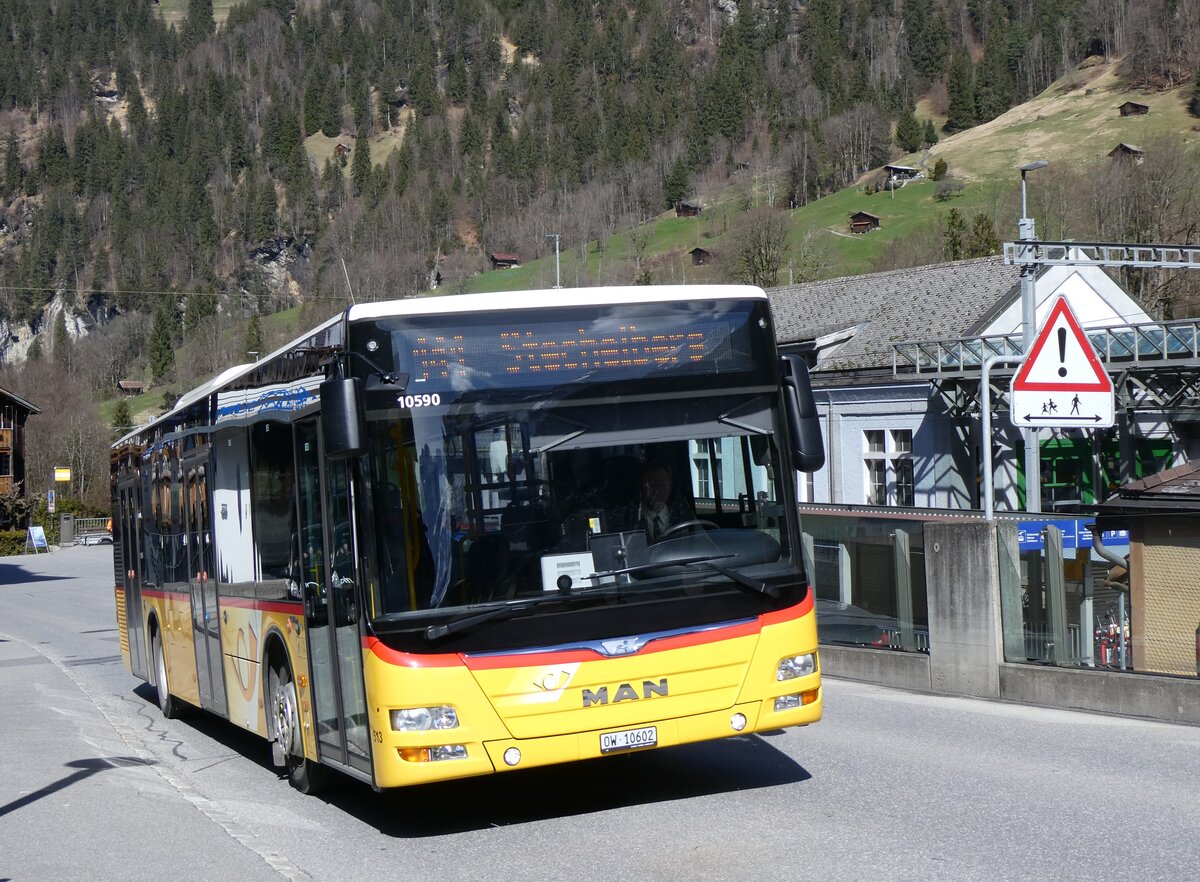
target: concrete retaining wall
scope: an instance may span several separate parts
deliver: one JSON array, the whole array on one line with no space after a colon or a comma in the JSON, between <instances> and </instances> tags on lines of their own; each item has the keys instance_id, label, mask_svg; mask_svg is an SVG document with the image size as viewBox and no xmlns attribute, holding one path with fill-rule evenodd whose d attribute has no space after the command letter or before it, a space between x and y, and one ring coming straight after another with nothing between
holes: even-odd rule
<instances>
[{"instance_id":1,"label":"concrete retaining wall","mask_svg":"<svg viewBox=\"0 0 1200 882\"><path fill-rule=\"evenodd\" d=\"M924 539L929 613L930 649L929 655L856 647L824 645L820 648L822 671L828 675L913 690L1015 701L1037 705L1141 717L1167 722L1200 725L1200 678L1172 677L1004 662L996 528L980 522L926 523ZM999 529L1014 530L1012 524Z\"/></svg>"}]
</instances>

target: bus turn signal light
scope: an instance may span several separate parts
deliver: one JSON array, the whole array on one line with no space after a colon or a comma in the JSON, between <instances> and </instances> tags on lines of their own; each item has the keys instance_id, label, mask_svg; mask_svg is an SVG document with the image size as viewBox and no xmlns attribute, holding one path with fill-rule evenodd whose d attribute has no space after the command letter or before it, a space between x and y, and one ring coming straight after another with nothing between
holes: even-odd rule
<instances>
[{"instance_id":1,"label":"bus turn signal light","mask_svg":"<svg viewBox=\"0 0 1200 882\"><path fill-rule=\"evenodd\" d=\"M813 689L802 693L783 696L776 698L774 702L774 711L779 712L793 709L813 703L817 700L819 690Z\"/></svg>"},{"instance_id":2,"label":"bus turn signal light","mask_svg":"<svg viewBox=\"0 0 1200 882\"><path fill-rule=\"evenodd\" d=\"M434 762L447 760L464 759L468 757L465 745L456 744L427 747L397 748L399 755L405 762Z\"/></svg>"}]
</instances>

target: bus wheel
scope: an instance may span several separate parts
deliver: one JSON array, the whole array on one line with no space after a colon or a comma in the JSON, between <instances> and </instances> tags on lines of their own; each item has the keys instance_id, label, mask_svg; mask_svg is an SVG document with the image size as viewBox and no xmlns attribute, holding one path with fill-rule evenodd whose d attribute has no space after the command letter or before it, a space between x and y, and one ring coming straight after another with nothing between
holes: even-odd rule
<instances>
[{"instance_id":1,"label":"bus wheel","mask_svg":"<svg viewBox=\"0 0 1200 882\"><path fill-rule=\"evenodd\" d=\"M155 631L152 638L152 654L154 666L154 683L157 697L157 701L164 718L171 719L178 717L180 712L180 704L169 692L165 659L160 632Z\"/></svg>"},{"instance_id":2,"label":"bus wheel","mask_svg":"<svg viewBox=\"0 0 1200 882\"><path fill-rule=\"evenodd\" d=\"M277 759L276 764L286 766L290 784L302 793L314 794L324 789L327 785L329 770L304 756L297 691L287 664L276 662L270 669L268 677L268 701L270 723L274 742L273 751L276 757L282 757L282 764Z\"/></svg>"}]
</instances>

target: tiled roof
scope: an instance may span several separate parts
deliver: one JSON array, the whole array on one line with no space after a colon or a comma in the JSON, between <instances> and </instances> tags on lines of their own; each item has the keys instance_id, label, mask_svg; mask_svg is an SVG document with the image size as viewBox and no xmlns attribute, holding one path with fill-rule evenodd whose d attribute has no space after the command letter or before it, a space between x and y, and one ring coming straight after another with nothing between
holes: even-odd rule
<instances>
[{"instance_id":1,"label":"tiled roof","mask_svg":"<svg viewBox=\"0 0 1200 882\"><path fill-rule=\"evenodd\" d=\"M856 335L819 363L817 371L857 370L892 367L892 344L905 341L945 339L967 336L970 329L1002 299L1007 302L1018 295L1019 272L1016 266L1005 266L1000 256L996 256L774 288L768 292L776 324L777 339L782 346L809 341L835 330L862 326Z\"/></svg>"},{"instance_id":2,"label":"tiled roof","mask_svg":"<svg viewBox=\"0 0 1200 882\"><path fill-rule=\"evenodd\" d=\"M1117 493L1096 508L1100 517L1137 514L1200 513L1200 464L1190 462L1129 483L1121 487Z\"/></svg>"},{"instance_id":3,"label":"tiled roof","mask_svg":"<svg viewBox=\"0 0 1200 882\"><path fill-rule=\"evenodd\" d=\"M37 414L41 413L40 408L17 395L5 389L0 388L0 401L7 399L16 405L26 410L32 414Z\"/></svg>"}]
</instances>

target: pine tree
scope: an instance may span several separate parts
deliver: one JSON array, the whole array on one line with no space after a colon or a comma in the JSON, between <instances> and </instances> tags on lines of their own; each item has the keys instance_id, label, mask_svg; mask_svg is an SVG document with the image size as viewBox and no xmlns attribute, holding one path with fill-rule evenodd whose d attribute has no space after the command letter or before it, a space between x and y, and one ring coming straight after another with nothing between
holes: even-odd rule
<instances>
[{"instance_id":1,"label":"pine tree","mask_svg":"<svg viewBox=\"0 0 1200 882\"><path fill-rule=\"evenodd\" d=\"M71 341L66 328L65 317L65 310L58 312L53 325L52 340L52 355L54 363L64 369L69 369L71 358Z\"/></svg>"},{"instance_id":2,"label":"pine tree","mask_svg":"<svg viewBox=\"0 0 1200 882\"><path fill-rule=\"evenodd\" d=\"M935 145L939 139L932 119L927 119L924 125L924 129L922 138L924 145L929 146Z\"/></svg>"},{"instance_id":3,"label":"pine tree","mask_svg":"<svg viewBox=\"0 0 1200 882\"><path fill-rule=\"evenodd\" d=\"M931 177L932 181L940 181L946 178L948 171L948 165L944 158L939 157L935 162L932 170Z\"/></svg>"},{"instance_id":4,"label":"pine tree","mask_svg":"<svg viewBox=\"0 0 1200 882\"><path fill-rule=\"evenodd\" d=\"M950 208L946 217L943 232L943 247L946 260L953 261L962 259L965 255L967 230L964 218L957 208Z\"/></svg>"},{"instance_id":5,"label":"pine tree","mask_svg":"<svg viewBox=\"0 0 1200 882\"><path fill-rule=\"evenodd\" d=\"M188 0L187 10L181 36L184 47L189 50L200 44L210 35L215 32L215 25L212 0Z\"/></svg>"},{"instance_id":6,"label":"pine tree","mask_svg":"<svg viewBox=\"0 0 1200 882\"><path fill-rule=\"evenodd\" d=\"M342 97L341 90L337 78L330 77L322 94L321 109L321 131L328 137L337 137L341 132L342 126L341 115Z\"/></svg>"},{"instance_id":7,"label":"pine tree","mask_svg":"<svg viewBox=\"0 0 1200 882\"><path fill-rule=\"evenodd\" d=\"M20 160L18 141L15 132L10 130L6 142L4 169L3 188L0 193L7 194L12 194L19 192L23 176L23 171Z\"/></svg>"},{"instance_id":8,"label":"pine tree","mask_svg":"<svg viewBox=\"0 0 1200 882\"><path fill-rule=\"evenodd\" d=\"M114 430L114 434L118 437L126 432L133 427L133 418L130 406L127 400L123 398L117 402L111 422L111 426Z\"/></svg>"},{"instance_id":9,"label":"pine tree","mask_svg":"<svg viewBox=\"0 0 1200 882\"><path fill-rule=\"evenodd\" d=\"M951 65L947 84L949 103L948 116L943 129L948 132L960 131L969 128L975 124L975 94L972 65L969 57L964 50L956 55Z\"/></svg>"},{"instance_id":10,"label":"pine tree","mask_svg":"<svg viewBox=\"0 0 1200 882\"><path fill-rule=\"evenodd\" d=\"M278 223L278 199L273 180L268 176L264 175L261 179L259 185L253 188L253 205L252 226L250 232L250 242L261 242L274 236L276 232Z\"/></svg>"},{"instance_id":11,"label":"pine tree","mask_svg":"<svg viewBox=\"0 0 1200 882\"><path fill-rule=\"evenodd\" d=\"M989 12L989 24L984 55L976 72L975 97L975 120L980 123L990 121L1006 111L1012 105L1013 89L1012 75L1008 65L1009 36L1010 30L1001 4L994 0Z\"/></svg>"},{"instance_id":12,"label":"pine tree","mask_svg":"<svg viewBox=\"0 0 1200 882\"><path fill-rule=\"evenodd\" d=\"M969 241L966 250L966 257L982 257L994 255L1000 253L1000 244L992 217L985 213L978 213L973 217Z\"/></svg>"},{"instance_id":13,"label":"pine tree","mask_svg":"<svg viewBox=\"0 0 1200 882\"><path fill-rule=\"evenodd\" d=\"M900 148L907 153L911 153L920 149L923 135L922 127L911 109L905 109L898 119L895 135L895 139Z\"/></svg>"},{"instance_id":14,"label":"pine tree","mask_svg":"<svg viewBox=\"0 0 1200 882\"><path fill-rule=\"evenodd\" d=\"M214 315L216 310L215 297L208 296L204 293L196 293L188 296L185 304L183 330L185 338L192 338L201 324L203 320Z\"/></svg>"},{"instance_id":15,"label":"pine tree","mask_svg":"<svg viewBox=\"0 0 1200 882\"><path fill-rule=\"evenodd\" d=\"M245 333L243 349L248 358L256 359L263 354L264 341L260 317L255 313L249 320Z\"/></svg>"},{"instance_id":16,"label":"pine tree","mask_svg":"<svg viewBox=\"0 0 1200 882\"><path fill-rule=\"evenodd\" d=\"M924 82L933 82L940 78L945 69L948 41L948 29L944 14L940 7L929 0L910 0L907 4L907 29L910 59L917 74Z\"/></svg>"},{"instance_id":17,"label":"pine tree","mask_svg":"<svg viewBox=\"0 0 1200 882\"><path fill-rule=\"evenodd\" d=\"M677 158L664 182L664 200L668 208L673 207L684 199L690 186L690 176L685 159L681 156Z\"/></svg>"},{"instance_id":18,"label":"pine tree","mask_svg":"<svg viewBox=\"0 0 1200 882\"><path fill-rule=\"evenodd\" d=\"M152 381L157 382L170 379L174 368L174 345L172 339L172 327L176 322L172 315L174 307L169 304L163 304L157 310L147 344L149 364Z\"/></svg>"},{"instance_id":19,"label":"pine tree","mask_svg":"<svg viewBox=\"0 0 1200 882\"><path fill-rule=\"evenodd\" d=\"M367 130L365 126L360 126L353 150L353 154L351 166L351 177L354 195L358 196L362 194L368 184L372 169L369 141L367 135Z\"/></svg>"},{"instance_id":20,"label":"pine tree","mask_svg":"<svg viewBox=\"0 0 1200 882\"><path fill-rule=\"evenodd\" d=\"M39 144L37 160L37 169L41 182L48 186L56 186L69 180L71 173L71 159L60 127L56 125L48 130Z\"/></svg>"}]
</instances>

